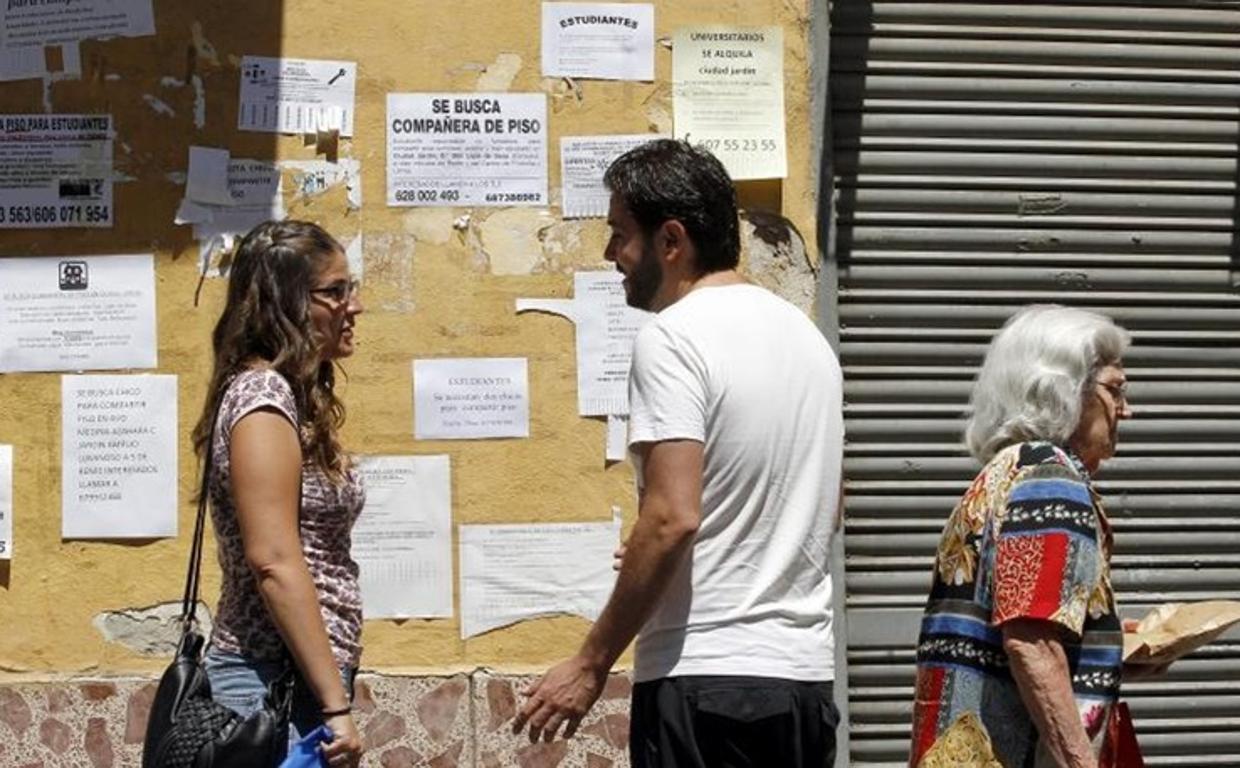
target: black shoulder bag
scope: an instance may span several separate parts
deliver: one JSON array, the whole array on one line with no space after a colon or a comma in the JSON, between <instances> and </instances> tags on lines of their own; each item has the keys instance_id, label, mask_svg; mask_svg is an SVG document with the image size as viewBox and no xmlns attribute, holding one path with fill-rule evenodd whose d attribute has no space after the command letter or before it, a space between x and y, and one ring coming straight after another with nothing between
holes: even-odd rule
<instances>
[{"instance_id":1,"label":"black shoulder bag","mask_svg":"<svg viewBox=\"0 0 1240 768\"><path fill-rule=\"evenodd\" d=\"M210 473L212 468L212 445L207 446L194 535L189 562L181 616L182 635L173 661L162 676L150 710L143 751L142 768L272 768L282 761L287 750L289 721L295 675L291 662L286 672L270 684L263 708L244 719L228 708L214 701L202 660L205 639L197 627L196 611Z\"/></svg>"}]
</instances>

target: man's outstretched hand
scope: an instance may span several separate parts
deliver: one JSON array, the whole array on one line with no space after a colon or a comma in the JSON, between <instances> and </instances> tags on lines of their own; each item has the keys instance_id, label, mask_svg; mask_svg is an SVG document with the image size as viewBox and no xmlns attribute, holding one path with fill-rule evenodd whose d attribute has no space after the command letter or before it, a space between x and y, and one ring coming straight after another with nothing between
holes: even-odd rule
<instances>
[{"instance_id":1,"label":"man's outstretched hand","mask_svg":"<svg viewBox=\"0 0 1240 768\"><path fill-rule=\"evenodd\" d=\"M522 692L528 699L513 721L513 732L518 735L528 723L530 742L537 742L540 738L547 742L552 741L561 727L564 726L563 736L567 739L575 733L582 719L600 696L607 679L607 669L600 670L578 655L564 661L549 670L542 678Z\"/></svg>"}]
</instances>

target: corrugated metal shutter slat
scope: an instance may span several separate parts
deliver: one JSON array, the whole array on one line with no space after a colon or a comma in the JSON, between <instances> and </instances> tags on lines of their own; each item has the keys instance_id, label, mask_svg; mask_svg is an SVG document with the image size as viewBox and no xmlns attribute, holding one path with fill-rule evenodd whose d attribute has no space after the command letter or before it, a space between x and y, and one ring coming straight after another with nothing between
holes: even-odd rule
<instances>
[{"instance_id":1,"label":"corrugated metal shutter slat","mask_svg":"<svg viewBox=\"0 0 1240 768\"><path fill-rule=\"evenodd\" d=\"M1161 600L1240 599L1240 245L1237 234L1240 127L1240 2L946 3L853 0L833 3L830 90L840 352L844 369L847 430L845 546L851 766L906 766L915 637L941 523L977 469L960 444L972 378L991 335L1017 307L1033 302L1058 302L1104 311L1133 332L1134 346L1127 359L1135 419L1123 425L1120 451L1098 480L1117 530L1114 582L1126 615L1138 615ZM1176 665L1165 681L1125 685L1149 766L1240 765L1240 632Z\"/></svg>"}]
</instances>

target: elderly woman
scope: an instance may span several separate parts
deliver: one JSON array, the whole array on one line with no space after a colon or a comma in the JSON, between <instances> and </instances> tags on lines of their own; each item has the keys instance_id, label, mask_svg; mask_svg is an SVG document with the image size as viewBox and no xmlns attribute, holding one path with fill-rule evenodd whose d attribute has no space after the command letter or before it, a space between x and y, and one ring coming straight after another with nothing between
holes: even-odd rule
<instances>
[{"instance_id":1,"label":"elderly woman","mask_svg":"<svg viewBox=\"0 0 1240 768\"><path fill-rule=\"evenodd\" d=\"M1107 722L1118 695L1122 663L1122 632L1110 581L1111 529L1091 480L1099 465L1115 453L1118 421L1130 417L1122 358L1130 340L1126 332L1101 315L1059 306L1033 306L1016 313L993 340L975 384L967 440L972 455L985 465L946 522L938 547L932 585L920 630L910 765L916 766L946 731L979 726L988 734L996 758L1005 768L1096 767Z\"/></svg>"}]
</instances>

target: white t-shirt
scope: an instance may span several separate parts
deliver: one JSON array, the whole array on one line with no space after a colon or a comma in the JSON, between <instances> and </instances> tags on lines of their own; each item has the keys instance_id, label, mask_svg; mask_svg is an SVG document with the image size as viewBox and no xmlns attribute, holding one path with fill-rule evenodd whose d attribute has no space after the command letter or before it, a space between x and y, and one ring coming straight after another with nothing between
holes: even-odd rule
<instances>
[{"instance_id":1,"label":"white t-shirt","mask_svg":"<svg viewBox=\"0 0 1240 768\"><path fill-rule=\"evenodd\" d=\"M821 333L800 310L761 287L745 284L698 288L648 321L636 338L630 376L630 445L674 439L697 440L705 445L701 521L693 547L636 640L636 681L683 675L739 675L811 681L833 680L832 585L828 568L828 551L838 505L843 445L842 374L835 355Z\"/></svg>"}]
</instances>

